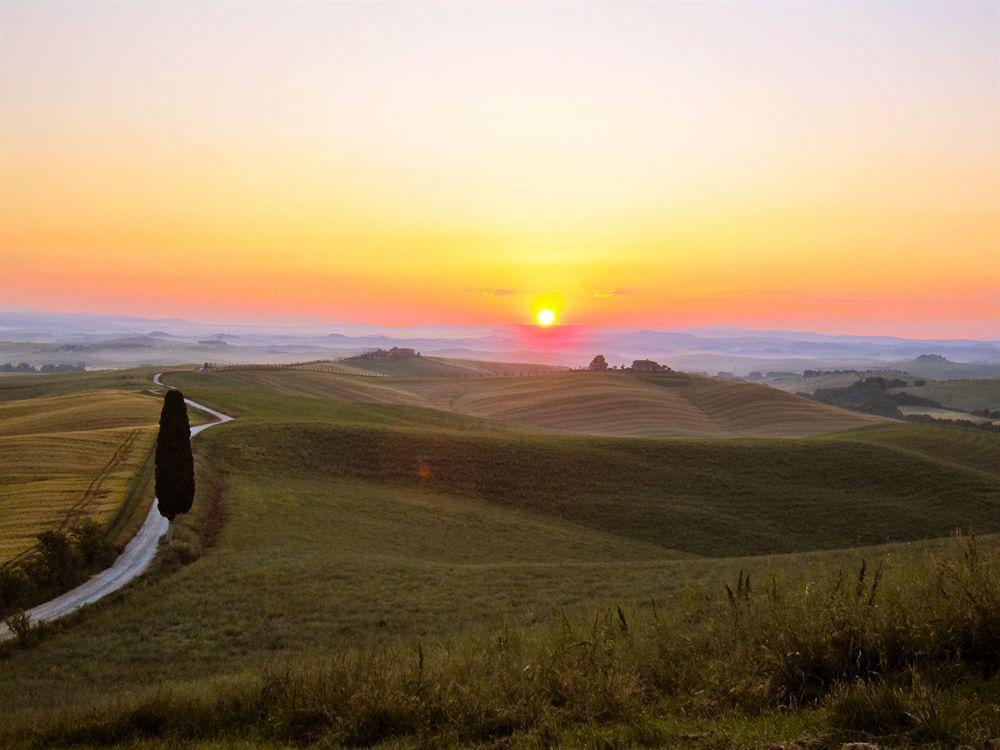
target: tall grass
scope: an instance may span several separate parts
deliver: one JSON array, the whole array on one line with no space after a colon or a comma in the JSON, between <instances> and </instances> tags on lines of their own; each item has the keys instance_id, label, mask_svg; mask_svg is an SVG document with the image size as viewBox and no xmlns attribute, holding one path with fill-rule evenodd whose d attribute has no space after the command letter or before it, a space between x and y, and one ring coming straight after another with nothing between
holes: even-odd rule
<instances>
[{"instance_id":1,"label":"tall grass","mask_svg":"<svg viewBox=\"0 0 1000 750\"><path fill-rule=\"evenodd\" d=\"M73 743L104 745L153 737L176 743L234 737L279 742L365 746L393 739L428 745L491 743L530 736L543 746L582 726L639 724L663 717L755 716L763 712L818 707L827 713L829 731L836 737L897 736L916 741L952 743L980 739L998 731L996 712L988 712L988 688L996 688L1000 653L1000 583L997 549L983 549L971 538L958 538L949 551L917 568L844 570L823 585L795 591L742 576L722 591L692 592L669 608L612 609L584 622L564 619L542 630L505 630L440 644L372 648L348 652L326 662L271 669L228 683L162 690L44 720L9 735L28 745L57 746ZM956 699L955 687L972 692Z\"/></svg>"}]
</instances>

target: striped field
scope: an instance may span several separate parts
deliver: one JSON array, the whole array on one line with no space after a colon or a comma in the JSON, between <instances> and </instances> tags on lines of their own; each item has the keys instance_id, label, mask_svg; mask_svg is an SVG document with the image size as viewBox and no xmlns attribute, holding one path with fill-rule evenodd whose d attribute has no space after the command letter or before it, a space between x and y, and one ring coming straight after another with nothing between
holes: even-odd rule
<instances>
[{"instance_id":1,"label":"striped field","mask_svg":"<svg viewBox=\"0 0 1000 750\"><path fill-rule=\"evenodd\" d=\"M62 396L11 401L0 404L0 453L4 470L0 479L0 563L8 561L31 548L38 533L51 529L66 529L87 516L101 522L110 520L124 501L130 481L151 450L155 438L159 407L158 400L136 393L111 390L99 390Z\"/></svg>"},{"instance_id":2,"label":"striped field","mask_svg":"<svg viewBox=\"0 0 1000 750\"><path fill-rule=\"evenodd\" d=\"M438 378L367 378L323 372L275 369L271 370L192 373L174 376L179 387L256 389L274 393L359 404L369 403L427 407L467 415L555 430L614 437L678 437L701 438L756 437L800 437L811 436L884 422L881 418L846 411L768 387L740 382L726 382L689 374L662 374L563 372L534 376ZM241 403L227 404L239 414Z\"/></svg>"}]
</instances>

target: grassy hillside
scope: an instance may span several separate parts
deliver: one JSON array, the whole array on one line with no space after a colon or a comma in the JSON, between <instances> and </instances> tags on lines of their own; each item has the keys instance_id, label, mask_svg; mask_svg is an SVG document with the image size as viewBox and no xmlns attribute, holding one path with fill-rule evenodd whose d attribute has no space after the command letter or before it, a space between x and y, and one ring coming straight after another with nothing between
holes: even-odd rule
<instances>
[{"instance_id":1,"label":"grassy hillside","mask_svg":"<svg viewBox=\"0 0 1000 750\"><path fill-rule=\"evenodd\" d=\"M4 402L0 407L0 453L3 457L4 477L0 485L0 563L34 546L36 534L49 529L65 528L86 516L104 523L113 517L125 499L127 485L152 448L159 411L159 401L139 394L110 390L100 390L72 395Z\"/></svg>"},{"instance_id":2,"label":"grassy hillside","mask_svg":"<svg viewBox=\"0 0 1000 750\"><path fill-rule=\"evenodd\" d=\"M728 441L621 440L480 430L484 422L462 418L446 426L434 425L435 410L374 406L371 421L360 411L300 416L293 408L316 400L275 396L283 417L253 416L216 428L195 443L200 487L195 514L182 520L181 542L196 547L220 514L228 518L225 528L192 564L142 580L114 600L99 605L31 650L15 651L0 663L0 708L18 721L41 717L56 707L85 707L93 694L109 701L190 681L216 679L292 659L315 664L362 643L420 643L509 622L515 629L552 621L561 609L576 617L601 604L641 605L655 599L668 608L705 585L718 592L743 569L760 581L827 580L837 568L856 568L861 556L901 561L920 556L922 547L888 547L882 550L805 552L790 556L760 554L946 535L957 525L999 530L998 478L856 440ZM406 414L409 426L376 426L389 413ZM861 478L851 467L869 467Z\"/></svg>"},{"instance_id":3,"label":"grassy hillside","mask_svg":"<svg viewBox=\"0 0 1000 750\"><path fill-rule=\"evenodd\" d=\"M834 373L814 376L806 378L801 375L784 375L765 378L762 383L778 389L794 393L812 393L820 389L848 387L862 378L873 377L882 377L886 379L898 379L911 383L918 379L910 374L896 370L865 369L861 373L853 372Z\"/></svg>"},{"instance_id":4,"label":"grassy hillside","mask_svg":"<svg viewBox=\"0 0 1000 750\"><path fill-rule=\"evenodd\" d=\"M784 420L808 402L766 388L703 379L589 375L586 372L525 378L447 380L347 377L318 372L178 372L167 377L191 396L241 418L208 432L195 443L199 494L159 570L52 630L33 647L0 652L0 709L12 728L35 725L59 746L74 730L132 732L133 709L179 694L208 702L181 707L179 716L224 714L232 706L233 732L258 726L230 691L253 696L263 683L291 692L325 675L316 665L350 664L368 652L385 660L385 676L427 654L427 674L464 685L450 670L462 648L484 653L478 638L525 642L523 655L495 662L523 675L524 664L546 659L571 669L557 654L616 655L595 672L565 672L564 689L594 684L594 674L648 680L627 665L680 663L672 650L657 662L648 656L665 643L689 654L691 644L636 634L632 654L647 654L630 662L616 640L578 631L550 646L546 633L562 612L580 624L595 608L622 605L631 627L656 632L661 613L695 611L696 602L718 601L726 612L725 586L749 571L762 594L775 586L793 596L833 584L837 571L856 571L863 557L902 584L928 552L942 544L933 540L965 527L982 533L1000 532L1000 450L992 434L889 422L813 439L634 439L563 434L488 418L505 403L517 403L536 421L561 412L556 394L575 402L636 398L633 415L658 403L673 418L714 413L726 431L786 429ZM711 675L695 665L705 658L685 663L682 694L656 687L658 698L614 698L614 705L668 717L674 709L656 702L696 690L713 696L711 710L687 703L680 713L696 723L658 737L700 732L698 721L747 722L751 695L781 716L781 694L746 672ZM568 744L591 743L572 718L546 731ZM698 643L742 643L722 619ZM638 720L631 709L578 710L623 723L623 732ZM308 729L251 736L281 743L317 738ZM745 637L774 647L762 611ZM296 719L329 689L297 694ZM332 702L318 713L338 722L357 715ZM351 736L387 740L395 731L373 718L376 729ZM761 728L763 738L787 738L787 719ZM718 698L735 685L757 686L719 704ZM63 735L51 724L63 712L72 717ZM157 719L144 731L155 735L173 725ZM333 666L329 684L352 684ZM825 722L828 709L795 720ZM374 679L382 672L367 666L353 673ZM534 719L521 721L524 731L543 731ZM732 670L763 662L734 658ZM823 700L847 700L830 687ZM840 412L821 409L823 419L840 419ZM261 677L262 664L284 677Z\"/></svg>"},{"instance_id":5,"label":"grassy hillside","mask_svg":"<svg viewBox=\"0 0 1000 750\"><path fill-rule=\"evenodd\" d=\"M906 360L892 363L894 368L910 373L915 376L928 379L948 380L957 379L993 379L1000 378L1000 364L995 362L991 364L956 362L951 361L939 355L931 354L923 354L911 360Z\"/></svg>"},{"instance_id":6,"label":"grassy hillside","mask_svg":"<svg viewBox=\"0 0 1000 750\"><path fill-rule=\"evenodd\" d=\"M640 608L623 605L599 609L589 618L564 617L544 627L507 627L460 637L354 648L328 657L271 663L224 680L161 684L99 703L86 702L13 712L1 736L12 747L90 746L243 748L316 747L633 748L644 747L741 748L844 748L847 741L867 747L989 747L1000 730L995 704L1000 656L995 637L1000 597L1000 559L994 542L960 540L944 549L886 557L833 572L846 559L828 559L830 575L765 581L741 570L726 583Z\"/></svg>"},{"instance_id":7,"label":"grassy hillside","mask_svg":"<svg viewBox=\"0 0 1000 750\"><path fill-rule=\"evenodd\" d=\"M628 437L694 437L698 438L808 436L880 422L878 418L837 409L767 387L682 374L660 375L566 372L542 376L463 378L359 378L334 374L288 370L180 373L169 376L171 382L192 393L208 393L226 399L219 389L236 388L350 402L421 406L528 426L598 435ZM226 405L240 410L239 399L232 399Z\"/></svg>"},{"instance_id":8,"label":"grassy hillside","mask_svg":"<svg viewBox=\"0 0 1000 750\"><path fill-rule=\"evenodd\" d=\"M0 374L0 401L4 401L54 396L91 390L106 389L133 391L144 391L153 387L152 378L156 372L169 370L170 368L145 368L118 370L106 370L90 372L58 374Z\"/></svg>"},{"instance_id":9,"label":"grassy hillside","mask_svg":"<svg viewBox=\"0 0 1000 750\"><path fill-rule=\"evenodd\" d=\"M893 423L853 430L826 437L830 440L850 440L891 447L916 454L919 458L954 465L958 465L994 475L1000 474L1000 435L982 430L938 425Z\"/></svg>"},{"instance_id":10,"label":"grassy hillside","mask_svg":"<svg viewBox=\"0 0 1000 750\"><path fill-rule=\"evenodd\" d=\"M338 360L334 365L358 371L403 378L421 377L460 378L497 376L539 375L565 371L563 367L525 363L512 363L425 356L397 359L376 359L358 356Z\"/></svg>"},{"instance_id":11,"label":"grassy hillside","mask_svg":"<svg viewBox=\"0 0 1000 750\"><path fill-rule=\"evenodd\" d=\"M402 379L274 370L171 374L167 379L195 398L240 418L207 432L195 444L199 493L192 513L181 518L176 544L154 572L51 631L36 646L0 650L0 744L136 741L138 747L173 747L197 741L280 747L290 743L398 743L391 746L637 746L759 747L812 736L817 747L878 732L911 740L931 735L970 742L991 736L988 669L977 669L1000 606L970 603L961 593L970 580L991 598L996 585L965 552L949 558L959 578L947 578L926 559L957 528L1000 533L1000 442L989 432L851 418L858 428L821 437L733 439L736 429L756 433L838 424L845 413L763 387L698 378L575 373L520 378ZM524 424L563 429L575 403L595 410L585 429L616 429L615 401L636 420L653 408L689 432L710 422L726 439L631 438L557 433ZM889 731L861 709L870 688L890 692ZM932 708L952 724L909 723L933 697ZM975 559L995 560L996 537L989 536Z\"/></svg>"},{"instance_id":12,"label":"grassy hillside","mask_svg":"<svg viewBox=\"0 0 1000 750\"><path fill-rule=\"evenodd\" d=\"M158 421L160 405L156 400L135 392L102 389L61 396L44 397L0 403L0 437L39 433L55 433L123 427L146 426Z\"/></svg>"},{"instance_id":13,"label":"grassy hillside","mask_svg":"<svg viewBox=\"0 0 1000 750\"><path fill-rule=\"evenodd\" d=\"M966 412L980 411L984 409L1000 410L1000 379L988 379L984 380L950 380L929 382L923 386L911 386L894 391L901 391L933 400L945 407Z\"/></svg>"}]
</instances>

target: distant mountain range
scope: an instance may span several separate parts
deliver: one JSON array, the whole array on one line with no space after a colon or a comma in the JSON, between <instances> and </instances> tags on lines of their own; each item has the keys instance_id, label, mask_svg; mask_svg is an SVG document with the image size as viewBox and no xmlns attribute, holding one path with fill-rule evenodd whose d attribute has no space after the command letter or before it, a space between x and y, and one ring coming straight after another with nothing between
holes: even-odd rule
<instances>
[{"instance_id":1,"label":"distant mountain range","mask_svg":"<svg viewBox=\"0 0 1000 750\"><path fill-rule=\"evenodd\" d=\"M880 336L830 335L820 333L719 327L660 330L569 327L545 330L529 326L447 326L391 327L306 320L276 323L204 323L182 319L90 314L71 314L20 308L0 310L0 362L27 362L31 364L86 362L88 367L122 367L143 364L172 364L210 361L233 362L280 362L342 357L377 348L410 347L429 355L513 362L534 362L583 367L595 353L603 353L611 364L623 364L637 358L653 358L687 371L730 372L740 375L756 370L786 370L889 367L932 378L969 378L1000 377L1000 342L962 339L921 340Z\"/></svg>"}]
</instances>

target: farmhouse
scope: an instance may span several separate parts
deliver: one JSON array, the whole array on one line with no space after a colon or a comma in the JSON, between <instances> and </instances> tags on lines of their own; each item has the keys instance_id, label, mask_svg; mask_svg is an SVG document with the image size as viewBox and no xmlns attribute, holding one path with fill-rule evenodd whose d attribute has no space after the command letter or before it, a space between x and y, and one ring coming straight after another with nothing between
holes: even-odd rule
<instances>
[{"instance_id":1,"label":"farmhouse","mask_svg":"<svg viewBox=\"0 0 1000 750\"><path fill-rule=\"evenodd\" d=\"M647 372L670 372L671 368L665 365L661 365L655 361L647 359L641 359L639 360L634 360L631 367L632 371Z\"/></svg>"}]
</instances>

